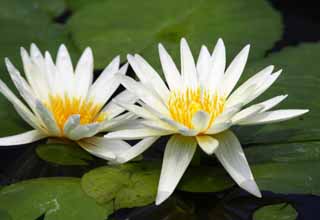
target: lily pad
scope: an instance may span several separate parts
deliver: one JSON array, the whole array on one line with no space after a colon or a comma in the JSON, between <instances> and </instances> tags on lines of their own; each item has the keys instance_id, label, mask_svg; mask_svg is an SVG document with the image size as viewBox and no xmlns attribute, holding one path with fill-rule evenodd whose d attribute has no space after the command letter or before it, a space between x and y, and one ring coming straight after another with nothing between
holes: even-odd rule
<instances>
[{"instance_id":1,"label":"lily pad","mask_svg":"<svg viewBox=\"0 0 320 220\"><path fill-rule=\"evenodd\" d=\"M88 161L93 160L93 158L90 154L85 151L80 147L74 144L60 144L56 143L54 144L42 144L38 146L37 145L36 151L37 155L42 159L49 162L55 163L61 165L88 165Z\"/></svg>"},{"instance_id":2,"label":"lily pad","mask_svg":"<svg viewBox=\"0 0 320 220\"><path fill-rule=\"evenodd\" d=\"M254 213L253 220L296 220L298 215L296 210L290 205L288 204L283 203L281 204L271 205L265 206L259 209Z\"/></svg>"},{"instance_id":3,"label":"lily pad","mask_svg":"<svg viewBox=\"0 0 320 220\"><path fill-rule=\"evenodd\" d=\"M258 101L265 100L274 96L285 94L289 94L288 98L278 108L310 109L310 112L297 119L290 120L286 122L271 124L269 125L242 127L237 130L237 133L241 139L241 143L245 144L262 143L285 143L292 142L315 141L320 139L320 104L315 95L319 91L320 78L319 72L320 66L319 62L314 61L320 58L320 43L314 43L312 44L306 44L295 47L288 48L278 53L273 54L251 66L251 69L248 69L248 73L253 73L270 64L274 64L277 70L281 68L284 70L282 74L276 82L272 86ZM253 74L243 74L247 77Z\"/></svg>"},{"instance_id":4,"label":"lily pad","mask_svg":"<svg viewBox=\"0 0 320 220\"><path fill-rule=\"evenodd\" d=\"M126 164L119 166L113 166L101 167L90 171L82 177L82 187L87 194L97 200L101 204L106 204L113 200L115 209L136 207L146 205L152 203L155 198L157 187L158 177L160 173L159 167L152 164Z\"/></svg>"},{"instance_id":5,"label":"lily pad","mask_svg":"<svg viewBox=\"0 0 320 220\"><path fill-rule=\"evenodd\" d=\"M254 146L245 150L246 155L255 178L261 190L272 191L276 193L284 193L311 194L320 195L320 175L318 171L320 167L320 155L318 152L319 142L310 142L308 143L298 143L271 145ZM179 186L180 189L191 192L217 192L228 188L234 184L234 183L222 168L207 166L198 166L200 167L189 168L187 172L184 176Z\"/></svg>"},{"instance_id":6,"label":"lily pad","mask_svg":"<svg viewBox=\"0 0 320 220\"><path fill-rule=\"evenodd\" d=\"M4 210L10 215L12 220L35 220L44 214L44 220L86 220L90 219L99 220L105 220L107 216L113 212L112 204L104 207L100 206L91 198L86 195L81 189L78 178L39 178L41 179L28 180L4 187L0 192L0 210Z\"/></svg>"},{"instance_id":7,"label":"lily pad","mask_svg":"<svg viewBox=\"0 0 320 220\"><path fill-rule=\"evenodd\" d=\"M255 164L275 162L282 163L292 162L307 161L320 161L320 142L300 142L296 143L279 144L265 145L256 145L245 149L245 154L250 164Z\"/></svg>"},{"instance_id":8,"label":"lily pad","mask_svg":"<svg viewBox=\"0 0 320 220\"><path fill-rule=\"evenodd\" d=\"M159 67L159 59L157 51L157 43L161 42L172 52L175 59L179 58L179 42L182 36L187 38L193 50L198 52L202 43L211 47L220 36L224 39L228 49L228 55L234 56L246 43L251 43L254 49L251 54L251 59L262 58L265 54L281 36L281 19L277 11L272 8L270 4L263 0L203 0L197 1L187 0L170 1L172 0L152 1L139 0L133 1L125 1L109 0L107 1L96 1L92 4L82 5L75 11L68 24L76 45L82 49L90 45L95 53L95 64L97 68L103 68L115 55L120 54L124 59L127 53L142 53L155 67Z\"/></svg>"}]
</instances>

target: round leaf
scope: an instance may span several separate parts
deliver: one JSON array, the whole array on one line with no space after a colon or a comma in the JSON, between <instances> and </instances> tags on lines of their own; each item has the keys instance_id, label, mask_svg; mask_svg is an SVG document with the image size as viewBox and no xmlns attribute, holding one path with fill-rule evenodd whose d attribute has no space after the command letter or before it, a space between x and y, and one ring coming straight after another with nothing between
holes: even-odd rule
<instances>
[{"instance_id":1,"label":"round leaf","mask_svg":"<svg viewBox=\"0 0 320 220\"><path fill-rule=\"evenodd\" d=\"M253 220L296 220L297 218L297 213L296 211L291 205L287 204L279 204L275 205L271 205L265 206L259 209L254 213Z\"/></svg>"},{"instance_id":2,"label":"round leaf","mask_svg":"<svg viewBox=\"0 0 320 220\"><path fill-rule=\"evenodd\" d=\"M71 18L68 24L73 36L74 41L79 48L84 48L89 45L95 50L95 63L97 68L103 68L115 55L120 54L123 58L128 53L142 53L155 67L159 67L159 57L156 49L157 43L161 42L172 52L175 59L179 58L179 42L182 37L186 37L189 41L193 50L198 52L202 43L212 48L219 37L224 38L228 51L228 55L234 56L245 44L250 43L254 49L251 54L251 59L263 57L265 53L281 35L281 20L279 15L265 0L202 0L198 1L186 0L170 1L172 0L152 1L139 0L133 1L125 1L110 0L106 1L97 1L93 4L82 5Z\"/></svg>"},{"instance_id":3,"label":"round leaf","mask_svg":"<svg viewBox=\"0 0 320 220\"><path fill-rule=\"evenodd\" d=\"M127 164L119 166L112 166L102 167L92 170L84 175L82 178L82 186L85 192L90 196L96 199L101 204L107 203L113 200L115 209L135 207L146 205L153 202L155 198L158 178L159 176L159 167L152 164Z\"/></svg>"},{"instance_id":4,"label":"round leaf","mask_svg":"<svg viewBox=\"0 0 320 220\"><path fill-rule=\"evenodd\" d=\"M38 146L37 145L36 151L37 155L42 159L49 162L55 163L61 165L88 165L87 161L92 160L93 160L93 157L88 153L78 146L77 145L65 144L60 144L54 143L56 144L42 144Z\"/></svg>"},{"instance_id":5,"label":"round leaf","mask_svg":"<svg viewBox=\"0 0 320 220\"><path fill-rule=\"evenodd\" d=\"M112 205L104 207L97 205L95 201L89 197L82 191L79 183L79 179L75 178L44 178L40 179L28 180L4 187L0 192L0 210L5 210L11 216L12 220L34 220L43 215L44 215L44 220L86 220L90 219L99 220L104 220L108 214L113 213Z\"/></svg>"}]
</instances>

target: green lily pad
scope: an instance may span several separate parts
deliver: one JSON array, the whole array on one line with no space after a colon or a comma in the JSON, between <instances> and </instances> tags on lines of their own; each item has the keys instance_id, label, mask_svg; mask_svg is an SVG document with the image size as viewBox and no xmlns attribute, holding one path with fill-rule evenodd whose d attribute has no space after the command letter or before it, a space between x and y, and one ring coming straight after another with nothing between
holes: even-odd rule
<instances>
[{"instance_id":1,"label":"green lily pad","mask_svg":"<svg viewBox=\"0 0 320 220\"><path fill-rule=\"evenodd\" d=\"M268 125L242 127L238 129L237 133L241 139L241 143L245 144L262 143L285 143L292 142L315 141L320 139L320 102L315 98L319 88L320 79L319 75L320 63L314 61L320 58L320 44L318 43L300 45L297 47L288 48L278 53L273 54L251 66L251 69L248 69L248 73L255 73L260 69L270 64L275 65L276 69L283 68L283 73L267 92L262 95L258 101L265 100L274 96L285 94L289 95L287 99L278 108L305 109L309 109L311 111L297 119L293 119L286 122L277 123ZM247 78L250 74L243 74Z\"/></svg>"},{"instance_id":2,"label":"green lily pad","mask_svg":"<svg viewBox=\"0 0 320 220\"><path fill-rule=\"evenodd\" d=\"M8 213L9 212L7 212L4 210L0 209L0 219L3 220L12 220L12 219Z\"/></svg>"},{"instance_id":3,"label":"green lily pad","mask_svg":"<svg viewBox=\"0 0 320 220\"><path fill-rule=\"evenodd\" d=\"M281 204L271 205L265 206L259 209L254 213L253 220L296 220L297 216L298 216L297 212L292 206L288 204L283 203Z\"/></svg>"},{"instance_id":4,"label":"green lily pad","mask_svg":"<svg viewBox=\"0 0 320 220\"><path fill-rule=\"evenodd\" d=\"M319 142L309 142L307 143L298 143L271 145L254 146L244 150L255 178L261 190L272 191L278 193L289 193L312 194L320 195L320 175L318 171L320 167L320 155L318 152L319 146ZM179 185L179 189L191 192L216 192L226 189L235 184L223 169L222 167L198 166L200 167L189 168Z\"/></svg>"},{"instance_id":5,"label":"green lily pad","mask_svg":"<svg viewBox=\"0 0 320 220\"><path fill-rule=\"evenodd\" d=\"M37 145L36 151L37 155L42 159L49 162L55 163L61 165L88 165L88 161L93 160L93 158L89 153L85 151L80 147L74 144L61 144L55 143L53 144L42 144L38 146Z\"/></svg>"},{"instance_id":6,"label":"green lily pad","mask_svg":"<svg viewBox=\"0 0 320 220\"><path fill-rule=\"evenodd\" d=\"M202 44L212 47L220 36L225 40L230 57L235 55L245 44L251 43L253 48L250 59L262 58L267 50L281 37L281 19L277 11L272 8L265 0L202 0L198 1L186 0L173 1L169 0L155 1L138 0L134 1L125 1L109 0L107 1L94 1L96 3L79 6L68 23L69 28L72 34L75 44L82 49L89 45L93 48L95 55L95 64L97 68L103 68L115 55L120 54L124 60L127 53L140 53L156 67L159 67L159 59L157 51L157 43L161 42L172 52L175 59L179 58L179 42L182 37L186 37L194 50L197 54Z\"/></svg>"},{"instance_id":7,"label":"green lily pad","mask_svg":"<svg viewBox=\"0 0 320 220\"><path fill-rule=\"evenodd\" d=\"M78 178L42 178L38 179L28 180L4 187L0 192L0 210L4 210L11 216L12 220L34 220L43 215L45 220L86 220L90 219L99 220L104 220L107 216L113 212L112 204L104 207L100 206L91 198L86 195L81 189Z\"/></svg>"},{"instance_id":8,"label":"green lily pad","mask_svg":"<svg viewBox=\"0 0 320 220\"><path fill-rule=\"evenodd\" d=\"M292 162L307 161L320 161L320 142L306 142L302 143L298 142L298 143L279 144L265 145L256 145L245 149L245 154L250 164L255 164L275 162L282 163Z\"/></svg>"},{"instance_id":9,"label":"green lily pad","mask_svg":"<svg viewBox=\"0 0 320 220\"><path fill-rule=\"evenodd\" d=\"M119 166L113 166L101 167L90 171L82 177L82 187L88 195L96 199L98 203L103 204L113 201L115 209L136 207L146 205L152 203L155 198L157 187L158 178L160 171L159 166L155 166L154 164L127 164Z\"/></svg>"}]
</instances>

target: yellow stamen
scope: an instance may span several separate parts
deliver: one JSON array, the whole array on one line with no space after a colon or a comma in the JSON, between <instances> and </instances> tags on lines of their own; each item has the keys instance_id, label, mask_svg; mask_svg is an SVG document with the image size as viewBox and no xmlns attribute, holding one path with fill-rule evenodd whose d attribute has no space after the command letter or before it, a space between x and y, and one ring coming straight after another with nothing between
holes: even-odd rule
<instances>
[{"instance_id":1,"label":"yellow stamen","mask_svg":"<svg viewBox=\"0 0 320 220\"><path fill-rule=\"evenodd\" d=\"M197 89L193 89L189 88L183 91L177 90L171 91L168 101L168 105L170 113L172 118L178 122L183 124L189 128L194 128L192 123L192 119L195 113L200 110L207 112L210 116L210 120L208 128L212 125L216 117L222 113L224 109L225 103L225 97L219 96L218 92L212 93L208 90L202 90L199 86Z\"/></svg>"},{"instance_id":2,"label":"yellow stamen","mask_svg":"<svg viewBox=\"0 0 320 220\"><path fill-rule=\"evenodd\" d=\"M51 111L61 131L61 135L63 136L63 128L70 115L79 114L80 116L80 124L87 124L95 122L101 122L107 118L106 112L100 112L102 105L95 103L92 101L83 101L79 98L70 98L66 95L65 97L57 96L49 96L49 102L45 104L47 108Z\"/></svg>"}]
</instances>

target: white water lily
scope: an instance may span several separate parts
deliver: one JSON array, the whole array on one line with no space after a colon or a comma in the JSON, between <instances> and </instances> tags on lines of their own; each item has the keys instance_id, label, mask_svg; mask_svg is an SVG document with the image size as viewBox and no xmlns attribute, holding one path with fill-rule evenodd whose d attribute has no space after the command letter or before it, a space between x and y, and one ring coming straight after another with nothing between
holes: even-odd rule
<instances>
[{"instance_id":1,"label":"white water lily","mask_svg":"<svg viewBox=\"0 0 320 220\"><path fill-rule=\"evenodd\" d=\"M280 75L281 70L273 72L274 66L269 66L259 72L233 91L245 67L249 51L249 46L244 47L227 68L224 42L219 39L211 55L204 45L201 50L196 64L186 40L181 39L181 75L170 56L161 44L159 44L159 53L166 84L160 77L154 69L139 55L128 55L129 62L140 80L139 82L129 77L121 76L121 83L132 93L139 97L139 105L117 102L120 106L139 116L144 127L135 129L124 129L109 133L105 137L109 139L123 139L127 140L144 138L147 143L136 146L118 155L115 162L122 163L129 161L144 151L158 138L165 135L172 135L165 148L164 156L156 200L156 204L160 204L170 196L173 192L191 161L198 145L208 155L214 154L238 185L257 197L261 197L260 191L255 181L239 141L233 132L229 128L233 125L252 125L284 121L302 115L309 110L279 110L269 111L288 96L281 95L260 103L245 107L250 102L267 90Z\"/></svg>"},{"instance_id":2,"label":"white water lily","mask_svg":"<svg viewBox=\"0 0 320 220\"><path fill-rule=\"evenodd\" d=\"M75 68L73 68L70 56L65 46L61 45L57 53L56 63L53 62L51 55L47 52L43 55L35 44L31 44L30 55L25 49L21 47L21 54L26 80L6 57L5 62L11 78L21 96L26 103L22 102L0 79L0 91L13 105L17 112L34 130L12 136L0 138L0 145L3 146L27 144L48 137L56 137L75 141L86 150L95 155L107 159L114 159L118 151L129 149L130 145L121 140L107 140L102 137L94 136L98 133L108 131L125 124L136 116L131 113L121 114L125 110L111 102L106 104L120 84L117 79L116 75L125 75L127 68L127 64L119 69L120 64L120 60L119 56L113 59L111 63L106 67L95 82L93 82L93 55L90 48L85 49ZM114 98L127 103L134 103L137 98L127 91L124 91Z\"/></svg>"}]
</instances>

